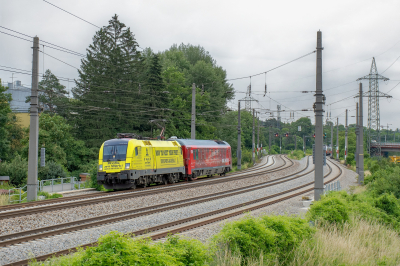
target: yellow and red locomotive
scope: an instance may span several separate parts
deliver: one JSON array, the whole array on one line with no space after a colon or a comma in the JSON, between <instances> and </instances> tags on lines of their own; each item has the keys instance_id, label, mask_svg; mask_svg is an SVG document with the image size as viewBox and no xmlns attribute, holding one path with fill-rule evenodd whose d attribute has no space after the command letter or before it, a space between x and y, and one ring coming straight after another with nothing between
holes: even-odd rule
<instances>
[{"instance_id":1,"label":"yellow and red locomotive","mask_svg":"<svg viewBox=\"0 0 400 266\"><path fill-rule=\"evenodd\" d=\"M177 182L181 180L192 180L198 176L202 175L223 174L230 171L232 167L231 148L229 144L223 141L203 140L171 139L166 141L162 140L146 140L135 138L135 134L123 133L118 135L118 138L105 141L100 148L97 178L97 182L102 185L107 189L123 189L134 188L137 186L147 186L154 183L160 183L164 184Z\"/></svg>"}]
</instances>

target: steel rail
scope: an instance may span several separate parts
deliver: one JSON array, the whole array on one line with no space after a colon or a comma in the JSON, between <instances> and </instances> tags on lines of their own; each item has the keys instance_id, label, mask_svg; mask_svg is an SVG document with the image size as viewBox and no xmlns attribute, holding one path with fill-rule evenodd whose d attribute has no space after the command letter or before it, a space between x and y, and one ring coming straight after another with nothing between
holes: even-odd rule
<instances>
[{"instance_id":1,"label":"steel rail","mask_svg":"<svg viewBox=\"0 0 400 266\"><path fill-rule=\"evenodd\" d=\"M300 173L305 171L309 165L309 158L307 158L307 164L303 169L294 173L272 180L262 183L215 193L218 196L212 196L212 194L205 195L167 203L151 206L144 207L139 209L131 210L110 214L90 218L61 224L14 233L0 236L0 247L3 247L33 240L66 233L117 222L138 217L166 211L192 205L224 198L257 190L287 182L305 176L314 171L313 169L301 174Z\"/></svg>"},{"instance_id":2,"label":"steel rail","mask_svg":"<svg viewBox=\"0 0 400 266\"><path fill-rule=\"evenodd\" d=\"M255 210L287 200L306 193L312 191L315 187L307 188L315 183L313 181L300 186L259 199L248 202L245 204L241 204L214 211L191 217L180 220L157 226L140 230L126 234L129 236L139 236L189 222L236 209L241 207L241 210L222 215L198 222L187 225L183 225L169 230L168 231L156 233L149 236L154 240L164 238L169 235L178 233L223 220L240 215L246 212ZM78 251L78 247L60 251L53 253L35 257L35 261L44 261L49 258L69 254ZM329 160L331 163L339 169L339 174L335 175L332 179L325 181L324 184L327 184L339 178L343 172L341 168ZM8 266L27 265L32 259L17 261L3 266ZM98 245L98 242L94 242L80 246L79 249L90 247ZM272 200L272 199L303 188L304 189L295 193ZM264 200L271 200L269 201L253 206L245 208L242 206L255 204L261 201L266 201ZM328 165L330 172L323 177L325 178L332 173L332 168Z\"/></svg>"},{"instance_id":3,"label":"steel rail","mask_svg":"<svg viewBox=\"0 0 400 266\"><path fill-rule=\"evenodd\" d=\"M241 175L233 177L220 178L213 180L208 180L208 182L199 182L187 183L181 186L168 186L162 189L150 189L127 194L120 194L100 197L94 198L78 201L72 201L64 203L49 205L42 206L25 209L21 209L9 211L0 212L0 220L3 219L13 218L26 215L57 210L61 208L71 208L93 204L102 203L106 200L107 202L138 197L166 192L195 187L232 181L233 180L238 180L251 177L274 172L291 167L295 163L286 157L292 164L284 168L279 167L272 169L247 175ZM284 160L285 162L284 166L288 163Z\"/></svg>"},{"instance_id":4,"label":"steel rail","mask_svg":"<svg viewBox=\"0 0 400 266\"><path fill-rule=\"evenodd\" d=\"M163 188L172 184L167 185L161 185L153 186L145 188L139 188L122 191L106 192L99 192L91 193L87 195L79 195L61 198L44 200L45 201L37 201L8 205L0 206L0 212L5 211L16 209L20 209L33 207L43 205L48 205L53 203L70 202L68 201L80 200L89 198L93 198L105 196L109 196L115 194L121 194L132 193L152 189L156 187ZM275 163L275 159L271 156L267 156L267 161L263 164L229 174L225 177L233 177L240 174L255 171L263 167L268 164L269 159L270 157L273 161L272 167ZM210 177L206 178L201 178L191 182L202 182L203 180L207 180L214 179L220 177ZM180 181L180 186L182 183ZM178 184L174 184L175 186Z\"/></svg>"}]
</instances>

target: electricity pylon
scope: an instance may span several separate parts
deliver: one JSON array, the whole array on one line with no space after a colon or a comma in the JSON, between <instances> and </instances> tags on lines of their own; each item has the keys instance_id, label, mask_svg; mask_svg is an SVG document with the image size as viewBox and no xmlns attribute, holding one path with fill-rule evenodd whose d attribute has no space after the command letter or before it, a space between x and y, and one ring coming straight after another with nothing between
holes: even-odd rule
<instances>
[{"instance_id":1,"label":"electricity pylon","mask_svg":"<svg viewBox=\"0 0 400 266\"><path fill-rule=\"evenodd\" d=\"M369 91L363 94L363 97L368 97L368 143L367 143L370 156L381 156L380 130L380 115L379 98L381 97L392 98L388 95L379 91L379 80L386 81L390 79L380 75L379 76L377 69L374 56L373 58L369 74L356 80L358 81L364 79L369 81Z\"/></svg>"}]
</instances>

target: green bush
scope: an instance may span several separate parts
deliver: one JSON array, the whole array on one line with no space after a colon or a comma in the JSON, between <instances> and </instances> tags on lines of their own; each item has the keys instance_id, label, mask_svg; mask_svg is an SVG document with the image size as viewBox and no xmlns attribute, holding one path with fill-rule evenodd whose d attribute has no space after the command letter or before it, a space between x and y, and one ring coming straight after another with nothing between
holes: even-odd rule
<instances>
[{"instance_id":1,"label":"green bush","mask_svg":"<svg viewBox=\"0 0 400 266\"><path fill-rule=\"evenodd\" d=\"M393 194L389 194L385 193L378 197L375 201L375 207L376 207L382 210L389 215L392 215L400 219L400 210L399 201Z\"/></svg>"},{"instance_id":2,"label":"green bush","mask_svg":"<svg viewBox=\"0 0 400 266\"><path fill-rule=\"evenodd\" d=\"M346 164L351 165L355 165L355 157L354 153L348 153L347 157L346 158Z\"/></svg>"},{"instance_id":3,"label":"green bush","mask_svg":"<svg viewBox=\"0 0 400 266\"><path fill-rule=\"evenodd\" d=\"M60 194L55 193L51 194L47 192L42 191L38 193L38 196L45 196L47 200L48 199L59 198L64 197Z\"/></svg>"},{"instance_id":4,"label":"green bush","mask_svg":"<svg viewBox=\"0 0 400 266\"><path fill-rule=\"evenodd\" d=\"M179 266L190 265L197 266L206 265L209 258L206 253L206 247L199 241L182 239L175 237L169 237L165 243L155 243L148 239L133 239L120 233L115 232L111 232L104 236L100 237L98 246L90 247L85 250L81 250L73 255L53 259L47 264L56 265L74 265L79 266L83 265L87 266L92 265L100 266L117 265L152 265Z\"/></svg>"},{"instance_id":5,"label":"green bush","mask_svg":"<svg viewBox=\"0 0 400 266\"><path fill-rule=\"evenodd\" d=\"M60 178L65 178L67 175L62 166L62 165L59 164L53 161L48 161L47 163L46 161L45 167L39 167L38 172L38 176L40 180L44 180Z\"/></svg>"},{"instance_id":6,"label":"green bush","mask_svg":"<svg viewBox=\"0 0 400 266\"><path fill-rule=\"evenodd\" d=\"M230 251L242 257L246 260L259 258L260 252L266 260L276 260L283 261L288 258L290 251L301 243L303 239L311 237L313 230L304 219L284 216L265 216L258 218L248 216L243 219L226 224L220 232L213 239L213 244L218 247L227 245Z\"/></svg>"},{"instance_id":7,"label":"green bush","mask_svg":"<svg viewBox=\"0 0 400 266\"><path fill-rule=\"evenodd\" d=\"M22 158L19 154L15 154L13 159L9 162L2 162L0 165L0 175L9 176L10 178L10 183L17 187L21 187L26 185L27 179L28 168L28 164L27 160Z\"/></svg>"},{"instance_id":8,"label":"green bush","mask_svg":"<svg viewBox=\"0 0 400 266\"><path fill-rule=\"evenodd\" d=\"M346 205L346 202L341 198L339 194L330 193L328 196L324 196L318 201L314 202L309 210L306 215L309 221L314 221L319 222L323 224L328 223L342 224L349 221L349 211Z\"/></svg>"}]
</instances>

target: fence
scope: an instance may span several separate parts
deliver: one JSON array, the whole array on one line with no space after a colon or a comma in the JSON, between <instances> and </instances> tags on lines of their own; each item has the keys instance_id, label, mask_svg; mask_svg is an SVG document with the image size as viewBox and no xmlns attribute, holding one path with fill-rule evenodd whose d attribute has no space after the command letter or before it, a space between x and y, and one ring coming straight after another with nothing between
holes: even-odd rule
<instances>
[{"instance_id":1,"label":"fence","mask_svg":"<svg viewBox=\"0 0 400 266\"><path fill-rule=\"evenodd\" d=\"M330 191L339 191L341 190L340 181L336 181L331 183L330 183L324 186L324 194L325 194Z\"/></svg>"},{"instance_id":2,"label":"fence","mask_svg":"<svg viewBox=\"0 0 400 266\"><path fill-rule=\"evenodd\" d=\"M58 192L70 190L80 189L85 188L85 182L83 181L78 181L76 177L68 177L66 178L59 178L55 179L43 180L39 181L39 191L50 192Z\"/></svg>"},{"instance_id":3,"label":"fence","mask_svg":"<svg viewBox=\"0 0 400 266\"><path fill-rule=\"evenodd\" d=\"M85 188L85 181L78 181L76 177L66 177L68 178L63 178L44 180L39 181L38 192L40 191L52 193L53 192L59 192L63 191L81 189ZM27 198L27 186L23 186L25 187L9 189L9 203L17 202L21 203L23 201Z\"/></svg>"}]
</instances>

